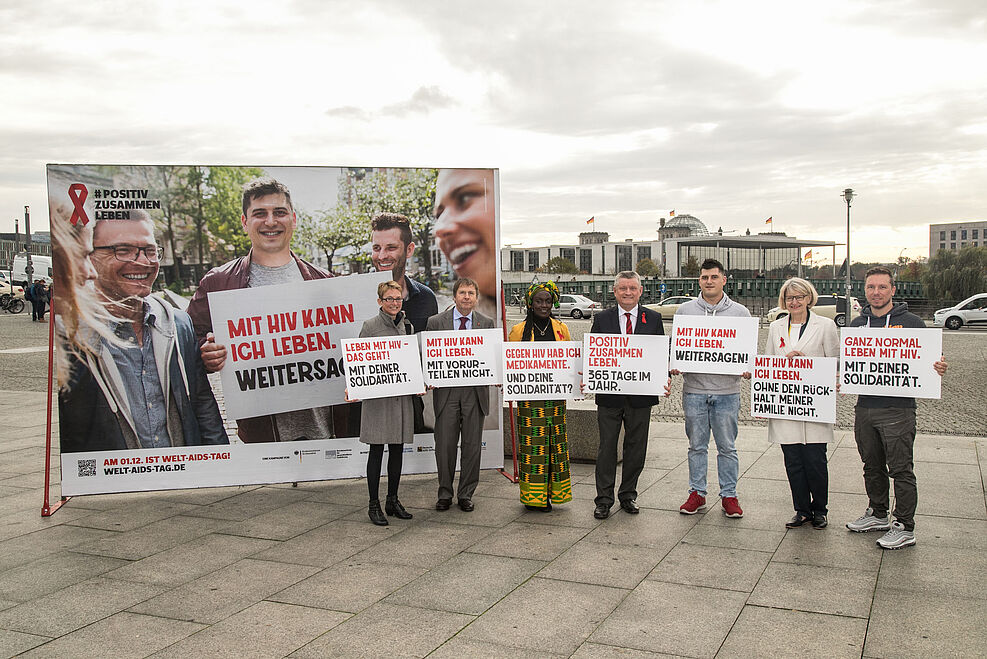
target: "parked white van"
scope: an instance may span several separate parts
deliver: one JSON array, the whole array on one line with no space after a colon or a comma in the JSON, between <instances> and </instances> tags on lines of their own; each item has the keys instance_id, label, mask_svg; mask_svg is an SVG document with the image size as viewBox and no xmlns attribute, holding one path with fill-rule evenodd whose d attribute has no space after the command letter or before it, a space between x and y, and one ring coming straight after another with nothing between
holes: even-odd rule
<instances>
[{"instance_id":1,"label":"parked white van","mask_svg":"<svg viewBox=\"0 0 987 659\"><path fill-rule=\"evenodd\" d=\"M31 258L33 269L33 279L36 280L44 277L47 284L51 285L53 276L52 267L52 258L47 256L32 255ZM12 275L14 283L23 286L28 284L26 272L27 258L25 253L15 255Z\"/></svg>"}]
</instances>

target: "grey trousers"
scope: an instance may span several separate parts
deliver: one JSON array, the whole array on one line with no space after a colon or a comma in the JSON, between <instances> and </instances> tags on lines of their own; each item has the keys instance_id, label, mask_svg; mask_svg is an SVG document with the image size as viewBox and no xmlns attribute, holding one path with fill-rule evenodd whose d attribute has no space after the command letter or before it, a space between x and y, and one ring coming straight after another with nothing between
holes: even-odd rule
<instances>
[{"instance_id":1,"label":"grey trousers","mask_svg":"<svg viewBox=\"0 0 987 659\"><path fill-rule=\"evenodd\" d=\"M651 413L651 407L634 408L627 404L620 408L598 406L598 423L600 439L595 472L597 493L595 504L612 506L614 502L614 491L616 474L618 437L622 424L625 432L623 448L623 460L621 482L617 495L618 501L629 501L637 498L637 484L646 459Z\"/></svg>"},{"instance_id":2,"label":"grey trousers","mask_svg":"<svg viewBox=\"0 0 987 659\"><path fill-rule=\"evenodd\" d=\"M870 505L877 517L886 517L889 507L889 478L893 479L896 504L892 515L908 530L913 530L918 496L916 480L913 469L913 449L916 432L916 410L912 408L865 408L858 405L855 409L855 438L859 454L863 462L864 482Z\"/></svg>"},{"instance_id":3,"label":"grey trousers","mask_svg":"<svg viewBox=\"0 0 987 659\"><path fill-rule=\"evenodd\" d=\"M482 443L482 430L484 422L484 416L481 412L475 392L469 388L451 390L447 403L436 411L435 434L435 455L439 480L438 499L452 499L458 449L461 444L461 467L457 498L461 500L471 499L478 484Z\"/></svg>"}]
</instances>

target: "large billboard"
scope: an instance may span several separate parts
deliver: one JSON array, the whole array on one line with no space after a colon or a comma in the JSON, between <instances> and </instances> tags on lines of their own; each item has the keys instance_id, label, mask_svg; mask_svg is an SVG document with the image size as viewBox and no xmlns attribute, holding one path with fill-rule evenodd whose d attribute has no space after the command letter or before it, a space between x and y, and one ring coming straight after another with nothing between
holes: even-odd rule
<instances>
[{"instance_id":1,"label":"large billboard","mask_svg":"<svg viewBox=\"0 0 987 659\"><path fill-rule=\"evenodd\" d=\"M403 310L416 334L424 330L427 318L452 306L452 286L459 277L475 280L480 296L477 309L502 324L499 309L499 174L493 169L95 165L48 165L49 208L53 246L55 343L62 495L330 479L365 475L367 444L360 443L360 403L346 402L340 340L358 337L365 322L379 315L377 284L393 279L402 285ZM432 392L415 399L414 443L405 444L404 470L410 473L435 471ZM481 466L491 468L503 466L500 404L485 419Z\"/></svg>"}]
</instances>

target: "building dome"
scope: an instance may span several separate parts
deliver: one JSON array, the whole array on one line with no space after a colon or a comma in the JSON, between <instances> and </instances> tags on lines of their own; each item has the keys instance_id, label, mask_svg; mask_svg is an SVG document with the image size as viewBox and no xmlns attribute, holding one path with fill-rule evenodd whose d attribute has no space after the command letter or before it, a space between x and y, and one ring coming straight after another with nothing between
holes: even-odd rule
<instances>
[{"instance_id":1,"label":"building dome","mask_svg":"<svg viewBox=\"0 0 987 659\"><path fill-rule=\"evenodd\" d=\"M694 216L686 214L681 214L670 219L664 224L664 228L685 228L689 230L689 235L694 236L706 236L711 235L704 223Z\"/></svg>"}]
</instances>

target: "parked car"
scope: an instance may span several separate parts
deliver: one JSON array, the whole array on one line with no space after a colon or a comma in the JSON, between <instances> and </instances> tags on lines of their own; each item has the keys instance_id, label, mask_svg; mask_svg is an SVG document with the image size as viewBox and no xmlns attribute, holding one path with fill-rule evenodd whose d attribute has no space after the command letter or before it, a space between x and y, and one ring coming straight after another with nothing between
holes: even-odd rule
<instances>
[{"instance_id":1,"label":"parked car","mask_svg":"<svg viewBox=\"0 0 987 659\"><path fill-rule=\"evenodd\" d=\"M937 327L944 327L951 330L958 330L964 325L987 325L987 293L980 293L969 298L952 307L936 310L933 317L933 324Z\"/></svg>"},{"instance_id":2,"label":"parked car","mask_svg":"<svg viewBox=\"0 0 987 659\"><path fill-rule=\"evenodd\" d=\"M24 299L24 290L22 286L16 285L11 285L6 274L7 273L0 273L0 297L12 295L16 298Z\"/></svg>"},{"instance_id":3,"label":"parked car","mask_svg":"<svg viewBox=\"0 0 987 659\"><path fill-rule=\"evenodd\" d=\"M832 319L840 328L847 325L845 312L846 298L842 296L826 295L819 295L816 304L812 307L811 312ZM788 316L788 311L779 307L773 307L766 315L768 322L772 322L778 318ZM862 307L856 298L851 298L851 320L859 316Z\"/></svg>"},{"instance_id":4,"label":"parked car","mask_svg":"<svg viewBox=\"0 0 987 659\"><path fill-rule=\"evenodd\" d=\"M601 310L599 304L588 298L582 295L574 294L561 294L559 301L559 311L560 315L567 315L577 319L585 317L590 317Z\"/></svg>"},{"instance_id":5,"label":"parked car","mask_svg":"<svg viewBox=\"0 0 987 659\"><path fill-rule=\"evenodd\" d=\"M666 298L655 304L645 305L645 308L658 312L664 321L670 321L680 306L685 303L696 298L689 296L674 296Z\"/></svg>"}]
</instances>

